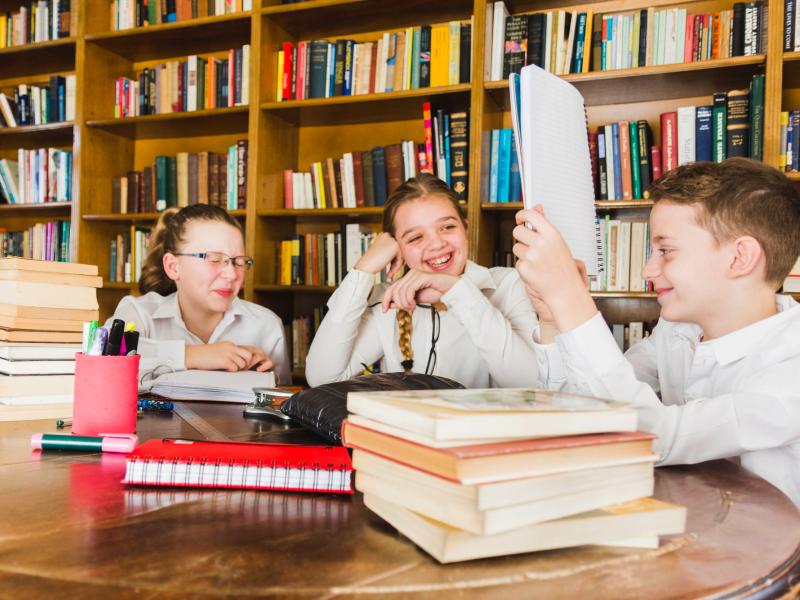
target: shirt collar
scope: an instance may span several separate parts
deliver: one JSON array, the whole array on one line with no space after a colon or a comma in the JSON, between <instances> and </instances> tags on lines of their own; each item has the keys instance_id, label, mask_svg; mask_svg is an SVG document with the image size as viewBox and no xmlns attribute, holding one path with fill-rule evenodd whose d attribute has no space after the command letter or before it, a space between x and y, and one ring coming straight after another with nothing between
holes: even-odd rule
<instances>
[{"instance_id":1,"label":"shirt collar","mask_svg":"<svg viewBox=\"0 0 800 600\"><path fill-rule=\"evenodd\" d=\"M771 332L784 327L787 322L795 317L800 310L800 306L792 297L784 295L776 295L776 304L778 312L771 316L733 332L705 343L709 345L715 354L717 362L723 366L734 362L753 352L759 342Z\"/></svg>"},{"instance_id":2,"label":"shirt collar","mask_svg":"<svg viewBox=\"0 0 800 600\"><path fill-rule=\"evenodd\" d=\"M464 276L477 286L480 290L484 290L488 289L492 290L496 290L496 285L489 269L468 260L465 267Z\"/></svg>"},{"instance_id":3,"label":"shirt collar","mask_svg":"<svg viewBox=\"0 0 800 600\"><path fill-rule=\"evenodd\" d=\"M173 319L177 324L186 329L185 325L180 312L177 291L165 297L162 303L157 307L152 316L153 319ZM238 316L244 314L244 306L240 298L236 297L233 301L220 322L215 331L220 331Z\"/></svg>"}]
</instances>

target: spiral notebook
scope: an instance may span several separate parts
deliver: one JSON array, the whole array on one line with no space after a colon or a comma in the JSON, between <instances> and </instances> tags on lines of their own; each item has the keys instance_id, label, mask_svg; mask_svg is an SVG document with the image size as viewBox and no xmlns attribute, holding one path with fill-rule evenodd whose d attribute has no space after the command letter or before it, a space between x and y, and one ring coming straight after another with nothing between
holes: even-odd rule
<instances>
[{"instance_id":1,"label":"spiral notebook","mask_svg":"<svg viewBox=\"0 0 800 600\"><path fill-rule=\"evenodd\" d=\"M584 100L577 88L556 75L547 72L535 65L530 65L523 68L520 74L512 74L509 78L512 124L519 162L524 206L531 209L535 204L542 204L548 219L560 231L573 255L584 262L589 276L596 276L603 268L603 249L594 203L594 190L588 141L587 121Z\"/></svg>"},{"instance_id":2,"label":"spiral notebook","mask_svg":"<svg viewBox=\"0 0 800 600\"><path fill-rule=\"evenodd\" d=\"M245 489L255 489L352 494L352 464L347 450L342 447L215 441L197 441L173 439L154 439L143 444L127 457L126 473L122 483L132 485Z\"/></svg>"}]
</instances>

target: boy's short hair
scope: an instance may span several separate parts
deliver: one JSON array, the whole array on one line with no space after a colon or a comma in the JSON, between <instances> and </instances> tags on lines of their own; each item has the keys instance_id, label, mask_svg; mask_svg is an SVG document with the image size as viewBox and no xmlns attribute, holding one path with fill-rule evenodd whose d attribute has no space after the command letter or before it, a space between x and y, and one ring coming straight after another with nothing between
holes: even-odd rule
<instances>
[{"instance_id":1,"label":"boy's short hair","mask_svg":"<svg viewBox=\"0 0 800 600\"><path fill-rule=\"evenodd\" d=\"M765 281L778 289L800 255L800 195L792 182L780 171L756 161L743 158L730 158L720 163L700 162L683 165L669 171L649 187L649 196L654 202L668 201L684 205L698 205L698 223L712 234L718 243L744 235L752 236L761 244L766 260Z\"/></svg>"}]
</instances>

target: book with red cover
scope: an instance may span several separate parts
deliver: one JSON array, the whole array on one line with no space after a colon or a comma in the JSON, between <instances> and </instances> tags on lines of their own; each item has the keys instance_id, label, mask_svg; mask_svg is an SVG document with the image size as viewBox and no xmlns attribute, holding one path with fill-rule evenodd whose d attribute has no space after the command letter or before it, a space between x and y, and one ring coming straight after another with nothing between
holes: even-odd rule
<instances>
[{"instance_id":1,"label":"book with red cover","mask_svg":"<svg viewBox=\"0 0 800 600\"><path fill-rule=\"evenodd\" d=\"M662 174L678 166L677 141L677 111L661 113L661 162Z\"/></svg>"},{"instance_id":2,"label":"book with red cover","mask_svg":"<svg viewBox=\"0 0 800 600\"><path fill-rule=\"evenodd\" d=\"M174 439L156 439L146 442L128 456L124 484L137 485L247 489L259 489L352 494L352 464L348 453L343 447L329 446L309 446L244 442L214 441L197 441Z\"/></svg>"},{"instance_id":3,"label":"book with red cover","mask_svg":"<svg viewBox=\"0 0 800 600\"><path fill-rule=\"evenodd\" d=\"M346 420L342 429L342 438L344 446L365 451L436 476L466 484L477 484L523 478L568 471L636 462L652 455L652 434L637 431L605 433L503 441L494 443L435 448L358 425Z\"/></svg>"}]
</instances>

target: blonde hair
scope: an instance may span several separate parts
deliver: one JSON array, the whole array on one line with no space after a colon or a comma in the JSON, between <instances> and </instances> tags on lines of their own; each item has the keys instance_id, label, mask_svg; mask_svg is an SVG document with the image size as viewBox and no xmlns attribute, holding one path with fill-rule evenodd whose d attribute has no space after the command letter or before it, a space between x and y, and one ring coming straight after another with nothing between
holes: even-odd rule
<instances>
[{"instance_id":1,"label":"blonde hair","mask_svg":"<svg viewBox=\"0 0 800 600\"><path fill-rule=\"evenodd\" d=\"M382 218L383 230L394 237L396 232L394 220L399 207L407 203L431 196L445 198L452 204L459 219L466 229L467 224L464 214L464 208L454 191L442 180L429 173L422 173L416 177L408 179L394 190L385 203ZM398 343L403 358L402 365L405 373L411 373L413 365L413 349L411 343L411 336L413 331L412 316L408 311L398 309L396 318L399 332Z\"/></svg>"},{"instance_id":2,"label":"blonde hair","mask_svg":"<svg viewBox=\"0 0 800 600\"><path fill-rule=\"evenodd\" d=\"M168 277L163 266L163 256L167 253L174 253L178 251L178 246L183 240L187 224L193 221L218 221L231 225L241 232L241 225L223 209L217 206L205 204L195 204L179 209L175 207L169 208L162 213L152 231L147 255L144 261L139 282L139 292L143 294L154 291L163 296L169 295L177 290L175 282Z\"/></svg>"}]
</instances>

